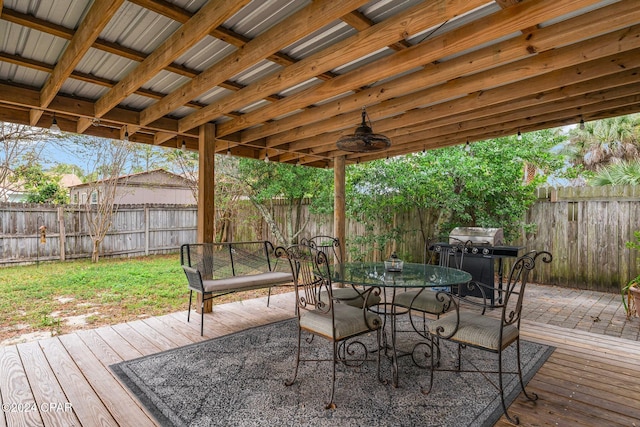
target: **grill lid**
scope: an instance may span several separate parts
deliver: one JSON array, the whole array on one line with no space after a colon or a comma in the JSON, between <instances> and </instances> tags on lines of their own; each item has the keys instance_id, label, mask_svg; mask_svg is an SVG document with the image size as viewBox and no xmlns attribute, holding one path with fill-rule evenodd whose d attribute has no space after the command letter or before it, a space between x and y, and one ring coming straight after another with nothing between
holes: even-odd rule
<instances>
[{"instance_id":1,"label":"grill lid","mask_svg":"<svg viewBox=\"0 0 640 427\"><path fill-rule=\"evenodd\" d=\"M504 236L502 228L463 227L462 227L456 227L450 232L449 239L449 244L466 243L475 245L498 246L503 245Z\"/></svg>"}]
</instances>

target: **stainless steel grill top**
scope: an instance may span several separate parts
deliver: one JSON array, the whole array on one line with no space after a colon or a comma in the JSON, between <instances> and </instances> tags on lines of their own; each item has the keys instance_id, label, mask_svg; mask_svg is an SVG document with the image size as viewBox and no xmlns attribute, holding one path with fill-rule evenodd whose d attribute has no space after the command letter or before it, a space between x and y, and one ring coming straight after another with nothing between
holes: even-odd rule
<instances>
[{"instance_id":1,"label":"stainless steel grill top","mask_svg":"<svg viewBox=\"0 0 640 427\"><path fill-rule=\"evenodd\" d=\"M465 243L466 244L492 246L499 246L503 245L504 237L502 228L463 227L456 227L450 232L449 239L449 244Z\"/></svg>"}]
</instances>

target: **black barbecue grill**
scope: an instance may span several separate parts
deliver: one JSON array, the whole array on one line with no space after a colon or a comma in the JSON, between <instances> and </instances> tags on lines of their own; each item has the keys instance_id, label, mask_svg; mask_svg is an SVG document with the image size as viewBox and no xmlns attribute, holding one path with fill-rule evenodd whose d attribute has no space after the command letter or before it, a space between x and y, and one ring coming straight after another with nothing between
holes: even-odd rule
<instances>
[{"instance_id":1,"label":"black barbecue grill","mask_svg":"<svg viewBox=\"0 0 640 427\"><path fill-rule=\"evenodd\" d=\"M508 246L503 245L504 237L502 228L458 227L453 229L449 235L449 242L434 243L429 249L441 253L445 253L444 249L455 248L464 252L462 264L462 269L472 274L472 279L498 289L502 289L503 277L503 258L517 258L519 251L524 247ZM490 299L491 305L495 304L495 291L486 297ZM444 265L455 266L455 260L451 259ZM497 276L496 273L496 260L497 262Z\"/></svg>"}]
</instances>

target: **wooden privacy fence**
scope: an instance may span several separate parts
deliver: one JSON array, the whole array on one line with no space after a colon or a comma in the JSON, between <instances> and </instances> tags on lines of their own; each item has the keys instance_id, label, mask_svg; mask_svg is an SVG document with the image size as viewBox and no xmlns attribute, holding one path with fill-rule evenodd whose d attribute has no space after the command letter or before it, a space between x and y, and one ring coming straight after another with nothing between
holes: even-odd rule
<instances>
[{"instance_id":1,"label":"wooden privacy fence","mask_svg":"<svg viewBox=\"0 0 640 427\"><path fill-rule=\"evenodd\" d=\"M525 222L536 224L536 231L528 234L523 233L518 240L509 244L524 247L523 252L529 250L549 250L553 255L553 263L534 269L533 280L538 282L576 288L612 292L619 292L621 287L640 274L637 259L638 251L627 249L625 243L634 240L634 231L640 230L640 186L605 187L543 188L538 189L538 200L527 212ZM394 249L404 259L415 262L422 262L424 243L421 230L433 230L433 224L421 224L415 211L396 213L395 225L402 229L402 236L396 241L370 255L386 259ZM313 216L305 235L333 234L333 216L317 217ZM365 232L362 224L347 219L347 238L346 247L353 249L353 243L349 241L349 236L358 236ZM283 210L274 216L282 222L285 217ZM387 229L390 224L378 224L375 229ZM269 231L265 229L265 238L270 239ZM506 268L511 267L507 261ZM360 248L364 252L368 248Z\"/></svg>"},{"instance_id":2,"label":"wooden privacy fence","mask_svg":"<svg viewBox=\"0 0 640 427\"><path fill-rule=\"evenodd\" d=\"M0 265L10 265L19 263L82 258L91 258L92 244L85 218L84 208L77 205L51 205L12 203L2 203L0 207ZM197 206L169 205L120 205L113 219L113 224L101 245L101 256L137 256L153 254L176 252L182 243L191 242L196 240ZM46 227L45 239L43 243L39 229L42 225Z\"/></svg>"},{"instance_id":3,"label":"wooden privacy fence","mask_svg":"<svg viewBox=\"0 0 640 427\"><path fill-rule=\"evenodd\" d=\"M626 248L625 243L633 240L633 232L640 229L640 187L591 187L548 189L540 189L538 200L527 213L526 222L536 224L537 231L520 237L518 241L509 243L530 249L547 250L555 256L552 264L536 270L535 280L542 283L587 289L616 292L631 279L638 276L637 251ZM83 209L74 205L58 206L54 205L0 204L0 265L9 265L18 263L91 257L92 245L84 218ZM101 256L131 256L175 252L184 243L196 242L197 207L193 206L169 205L121 205L114 219L112 227L102 245ZM421 263L423 254L423 230L433 230L433 224L421 224L415 211L397 212L395 223L402 231L400 239L374 251L364 247L358 247L350 236L359 236L366 232L363 225L353 220L347 220L347 259L351 259L352 252L366 253L368 259L384 259L394 250L405 260ZM279 245L267 225L248 202L232 214L231 240L270 240ZM302 236L333 235L333 215L310 215L311 219ZM274 219L282 225L285 221L288 205L275 203ZM41 244L38 229L42 224L47 227L46 242ZM383 229L390 224L380 224L377 228ZM307 214L309 206L304 206L303 215Z\"/></svg>"},{"instance_id":4,"label":"wooden privacy fence","mask_svg":"<svg viewBox=\"0 0 640 427\"><path fill-rule=\"evenodd\" d=\"M540 189L539 200L527 213L527 222L537 223L537 232L531 235L523 236L522 241L527 248L546 249L554 254L553 266L545 271L542 282L586 289L618 292L621 287L640 274L638 267L638 251L626 248L625 242L634 241L634 231L640 230L640 186L607 186L603 187L583 187L552 189Z\"/></svg>"}]
</instances>

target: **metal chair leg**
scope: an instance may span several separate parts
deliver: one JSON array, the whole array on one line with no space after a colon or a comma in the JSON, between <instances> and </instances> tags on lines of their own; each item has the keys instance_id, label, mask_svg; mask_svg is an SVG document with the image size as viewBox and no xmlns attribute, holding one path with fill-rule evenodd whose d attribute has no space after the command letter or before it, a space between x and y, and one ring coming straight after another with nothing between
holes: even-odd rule
<instances>
[{"instance_id":1,"label":"metal chair leg","mask_svg":"<svg viewBox=\"0 0 640 427\"><path fill-rule=\"evenodd\" d=\"M191 290L190 289L189 298L188 313L187 320L189 323L190 319L190 312L192 301L192 295L193 291Z\"/></svg>"},{"instance_id":2,"label":"metal chair leg","mask_svg":"<svg viewBox=\"0 0 640 427\"><path fill-rule=\"evenodd\" d=\"M338 361L337 356L338 346L337 342L333 342L333 352L332 375L332 381L329 402L326 404L325 409L335 409L336 406L333 400L334 398L335 387L336 371L336 366Z\"/></svg>"},{"instance_id":3,"label":"metal chair leg","mask_svg":"<svg viewBox=\"0 0 640 427\"><path fill-rule=\"evenodd\" d=\"M204 300L204 296L203 294L201 305L201 336L203 336L203 332L204 316L204 307L205 309Z\"/></svg>"},{"instance_id":4,"label":"metal chair leg","mask_svg":"<svg viewBox=\"0 0 640 427\"><path fill-rule=\"evenodd\" d=\"M298 328L298 340L296 358L294 373L294 374L291 380L286 380L285 383L286 386L291 386L295 381L297 377L298 370L300 362L301 342L301 330L302 329Z\"/></svg>"}]
</instances>

